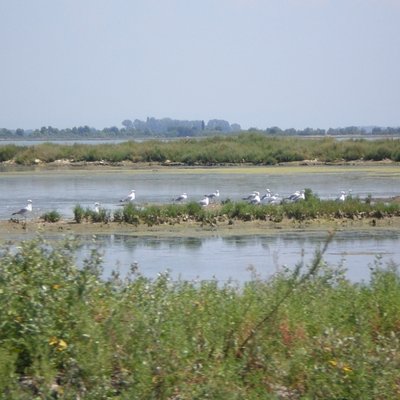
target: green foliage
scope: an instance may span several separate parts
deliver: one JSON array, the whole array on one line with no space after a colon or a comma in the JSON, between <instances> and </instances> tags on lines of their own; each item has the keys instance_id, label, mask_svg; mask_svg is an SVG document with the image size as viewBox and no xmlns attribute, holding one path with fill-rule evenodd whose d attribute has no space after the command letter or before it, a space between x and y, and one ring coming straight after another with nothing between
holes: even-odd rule
<instances>
[{"instance_id":1,"label":"green foliage","mask_svg":"<svg viewBox=\"0 0 400 400\"><path fill-rule=\"evenodd\" d=\"M74 208L73 213L74 211L74 219L76 223L81 223L83 220L85 215L85 211L78 203Z\"/></svg>"},{"instance_id":2,"label":"green foliage","mask_svg":"<svg viewBox=\"0 0 400 400\"><path fill-rule=\"evenodd\" d=\"M92 209L88 208L85 209L78 204L74 208L73 213L74 211L74 219L76 223L80 223L84 221L89 222L98 223L102 222L103 223L107 223L111 221L111 212L103 208L99 208L98 212Z\"/></svg>"},{"instance_id":3,"label":"green foliage","mask_svg":"<svg viewBox=\"0 0 400 400\"><path fill-rule=\"evenodd\" d=\"M53 223L58 222L61 218L61 217L60 213L54 210L53 211L47 212L43 214L40 218L44 220L45 222L49 222Z\"/></svg>"},{"instance_id":4,"label":"green foliage","mask_svg":"<svg viewBox=\"0 0 400 400\"><path fill-rule=\"evenodd\" d=\"M19 151L20 150L18 147L18 146L11 144L7 145L0 146L0 162L8 161L13 159Z\"/></svg>"},{"instance_id":5,"label":"green foliage","mask_svg":"<svg viewBox=\"0 0 400 400\"><path fill-rule=\"evenodd\" d=\"M63 145L46 143L35 146L24 147L10 145L0 146L0 161L14 160L19 164L29 165L34 163L36 159L47 162L63 159L81 162L99 162L118 163L123 161L144 162L162 162L169 161L191 165L207 165L239 163L250 163L256 165L269 165L284 162L299 161L315 159L325 162L330 162L343 160L350 161L363 159L376 161L387 159L398 161L400 152L400 141L387 139L374 141L360 140L350 140L336 141L331 138L316 139L296 137L272 137L258 133L249 132L237 135L208 137L199 139L185 139L173 141L159 141L155 140L140 142L128 142L117 144L107 144L89 145L85 144Z\"/></svg>"},{"instance_id":6,"label":"green foliage","mask_svg":"<svg viewBox=\"0 0 400 400\"><path fill-rule=\"evenodd\" d=\"M219 205L204 208L196 202L190 202L186 204L175 204L140 206L130 203L126 204L123 208L115 210L111 216L110 210L100 209L98 213L90 209L84 209L79 204L74 207L74 219L76 223L87 222L98 222L107 223L111 221L136 225L143 224L149 225L172 224L191 221L196 222L208 222L212 224L217 224L218 219L224 220L232 220L251 221L258 220L265 221L280 222L285 218L301 221L319 218L333 219L340 218L356 219L371 218L382 218L396 216L400 216L400 203L373 203L369 197L364 202L357 198L348 197L345 202L338 202L330 200L321 200L309 189L305 189L305 200L293 203L285 202L279 205L254 205L243 201L235 202L228 200Z\"/></svg>"},{"instance_id":7,"label":"green foliage","mask_svg":"<svg viewBox=\"0 0 400 400\"><path fill-rule=\"evenodd\" d=\"M317 251L313 262L308 266L298 265L292 269L284 269L266 281L255 277L241 287L232 283L173 281L168 274L161 274L155 279L145 278L136 270L123 277L114 274L107 282L101 279L102 264L95 250L81 269L76 267L75 254L77 243L68 240L55 246L39 238L22 244L15 248L1 247L0 270L0 299L2 306L0 317L0 397L10 399L57 398L119 399L126 398L222 398L226 399L287 398L321 399L334 398L398 398L400 336L400 277L397 264L382 265L378 259L372 269L370 281L363 284L354 284L347 280L342 266L333 268L325 264L322 257L326 247Z\"/></svg>"}]
</instances>

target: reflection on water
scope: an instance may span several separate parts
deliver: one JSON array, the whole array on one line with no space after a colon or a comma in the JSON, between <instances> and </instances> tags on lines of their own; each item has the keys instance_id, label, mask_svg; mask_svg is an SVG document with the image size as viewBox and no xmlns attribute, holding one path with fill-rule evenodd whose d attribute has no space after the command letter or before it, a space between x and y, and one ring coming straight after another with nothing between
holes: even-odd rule
<instances>
[{"instance_id":1,"label":"reflection on water","mask_svg":"<svg viewBox=\"0 0 400 400\"><path fill-rule=\"evenodd\" d=\"M113 269L118 268L122 275L128 272L132 264L138 265L140 273L153 279L158 273L169 270L174 279L194 280L213 279L220 281L232 280L242 282L249 280L253 269L263 278L268 278L284 266L291 267L302 261L306 264L311 262L316 250L324 245L327 234L292 233L277 235L221 237L215 237L203 239L195 238L177 238L137 237L129 235L98 235L94 243L91 237L81 237L82 245L78 253L81 260L90 253L90 249L97 248L103 257L105 277L110 276ZM330 244L324 259L331 266L342 266L347 269L347 277L353 281L367 280L370 272L369 266L373 265L377 259L384 263L400 260L400 233L388 232L371 233L365 232L354 237L354 232L338 232Z\"/></svg>"}]
</instances>

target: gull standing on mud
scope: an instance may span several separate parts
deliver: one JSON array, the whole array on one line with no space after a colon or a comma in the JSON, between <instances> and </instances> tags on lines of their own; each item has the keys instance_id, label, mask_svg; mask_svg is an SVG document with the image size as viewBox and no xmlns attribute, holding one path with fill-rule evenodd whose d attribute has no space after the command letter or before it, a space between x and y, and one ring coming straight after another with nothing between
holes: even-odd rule
<instances>
[{"instance_id":1,"label":"gull standing on mud","mask_svg":"<svg viewBox=\"0 0 400 400\"><path fill-rule=\"evenodd\" d=\"M32 200L27 200L27 205L19 210L11 214L14 215L20 215L24 217L26 220L26 215L31 212L32 212Z\"/></svg>"},{"instance_id":2,"label":"gull standing on mud","mask_svg":"<svg viewBox=\"0 0 400 400\"><path fill-rule=\"evenodd\" d=\"M135 190L131 190L131 191L126 198L120 200L120 202L133 202L131 201L135 200Z\"/></svg>"}]
</instances>

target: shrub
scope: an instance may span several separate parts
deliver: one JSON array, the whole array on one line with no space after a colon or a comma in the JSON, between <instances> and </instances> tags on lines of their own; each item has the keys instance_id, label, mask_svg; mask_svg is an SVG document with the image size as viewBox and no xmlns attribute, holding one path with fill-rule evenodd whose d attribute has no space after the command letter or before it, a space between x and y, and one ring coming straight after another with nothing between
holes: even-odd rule
<instances>
[{"instance_id":1,"label":"shrub","mask_svg":"<svg viewBox=\"0 0 400 400\"><path fill-rule=\"evenodd\" d=\"M138 210L135 205L131 204L133 203L129 203L124 206L122 211L123 221L124 222L131 224L137 225L140 221Z\"/></svg>"},{"instance_id":2,"label":"shrub","mask_svg":"<svg viewBox=\"0 0 400 400\"><path fill-rule=\"evenodd\" d=\"M81 223L85 215L85 211L78 203L74 208L73 213L74 211L74 219L76 223Z\"/></svg>"},{"instance_id":3,"label":"shrub","mask_svg":"<svg viewBox=\"0 0 400 400\"><path fill-rule=\"evenodd\" d=\"M56 211L54 210L43 214L40 218L44 220L45 222L49 222L53 223L57 222L61 219L61 215Z\"/></svg>"},{"instance_id":4,"label":"shrub","mask_svg":"<svg viewBox=\"0 0 400 400\"><path fill-rule=\"evenodd\" d=\"M12 160L21 149L18 146L12 144L8 145L0 146L0 162L9 161L7 160Z\"/></svg>"}]
</instances>

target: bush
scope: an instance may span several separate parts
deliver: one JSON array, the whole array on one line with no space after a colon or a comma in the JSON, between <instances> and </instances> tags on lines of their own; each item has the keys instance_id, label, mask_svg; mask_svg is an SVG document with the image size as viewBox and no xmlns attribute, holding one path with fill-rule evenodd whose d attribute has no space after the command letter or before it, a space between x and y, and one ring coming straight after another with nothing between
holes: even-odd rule
<instances>
[{"instance_id":1,"label":"bush","mask_svg":"<svg viewBox=\"0 0 400 400\"><path fill-rule=\"evenodd\" d=\"M7 160L12 160L21 149L18 146L12 144L8 145L0 146L0 162L9 161Z\"/></svg>"},{"instance_id":2,"label":"bush","mask_svg":"<svg viewBox=\"0 0 400 400\"><path fill-rule=\"evenodd\" d=\"M85 211L78 203L74 208L73 213L74 211L74 219L76 223L81 223L83 220L85 216Z\"/></svg>"},{"instance_id":3,"label":"bush","mask_svg":"<svg viewBox=\"0 0 400 400\"><path fill-rule=\"evenodd\" d=\"M74 207L74 218L75 222L80 223L84 221L96 223L102 222L103 223L109 223L111 220L111 212L103 208L99 208L98 212L92 209L88 208L85 209L78 204Z\"/></svg>"},{"instance_id":4,"label":"bush","mask_svg":"<svg viewBox=\"0 0 400 400\"><path fill-rule=\"evenodd\" d=\"M49 222L54 223L60 221L61 217L61 215L56 211L51 211L44 214L39 218L43 219L45 222Z\"/></svg>"}]
</instances>

